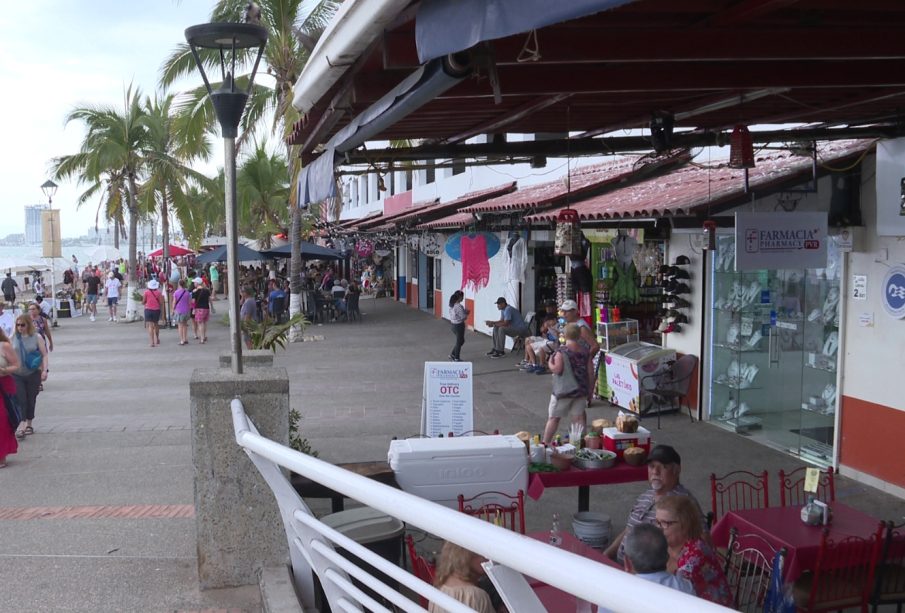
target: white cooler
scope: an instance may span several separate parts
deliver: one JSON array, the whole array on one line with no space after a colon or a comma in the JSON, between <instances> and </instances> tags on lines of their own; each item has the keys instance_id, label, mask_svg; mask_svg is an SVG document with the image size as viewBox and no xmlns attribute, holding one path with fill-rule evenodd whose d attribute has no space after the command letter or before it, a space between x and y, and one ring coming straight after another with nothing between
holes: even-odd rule
<instances>
[{"instance_id":1,"label":"white cooler","mask_svg":"<svg viewBox=\"0 0 905 613\"><path fill-rule=\"evenodd\" d=\"M458 508L457 498L460 493L469 498L486 491L496 491L515 497L519 490L526 491L528 480L528 455L524 442L512 435L490 435L443 438L419 438L391 441L388 456L388 462L401 489L406 492L454 509ZM488 495L475 502L471 506L493 503L506 504L511 502L499 496Z\"/></svg>"}]
</instances>

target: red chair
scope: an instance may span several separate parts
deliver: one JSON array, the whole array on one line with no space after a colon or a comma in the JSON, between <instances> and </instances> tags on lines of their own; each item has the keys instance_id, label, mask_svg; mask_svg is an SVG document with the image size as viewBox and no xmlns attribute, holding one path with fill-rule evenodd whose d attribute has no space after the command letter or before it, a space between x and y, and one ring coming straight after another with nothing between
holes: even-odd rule
<instances>
[{"instance_id":1,"label":"red chair","mask_svg":"<svg viewBox=\"0 0 905 613\"><path fill-rule=\"evenodd\" d=\"M499 520L501 525L515 531L517 524L519 533L525 534L524 492L520 489L515 497L496 491L483 492L466 499L463 494L458 495L458 503L459 511L492 522ZM504 499L510 501L508 504L495 502L486 503L482 501L492 496L495 500ZM506 523L506 517L508 517L508 527Z\"/></svg>"},{"instance_id":2,"label":"red chair","mask_svg":"<svg viewBox=\"0 0 905 613\"><path fill-rule=\"evenodd\" d=\"M886 528L884 523L880 521L876 533L868 539L850 536L835 543L828 538L829 529L824 529L814 570L803 573L793 586L793 594L799 613L811 613L846 609L850 607L860 607L861 613L867 613L874 587L875 570L880 556L883 537Z\"/></svg>"},{"instance_id":3,"label":"red chair","mask_svg":"<svg viewBox=\"0 0 905 613\"><path fill-rule=\"evenodd\" d=\"M427 560L417 553L412 535L406 535L405 539L409 556L411 561L412 570L417 578L433 586L435 575L435 565ZM422 596L420 599L421 606L426 608L428 605L428 600Z\"/></svg>"},{"instance_id":4,"label":"red chair","mask_svg":"<svg viewBox=\"0 0 905 613\"><path fill-rule=\"evenodd\" d=\"M802 467L787 473L782 470L778 471L780 487L780 506L801 506L807 503L808 494L803 491L806 467ZM834 471L830 466L826 471L821 473L816 494L816 498L822 501L830 503L835 502Z\"/></svg>"},{"instance_id":5,"label":"red chair","mask_svg":"<svg viewBox=\"0 0 905 613\"><path fill-rule=\"evenodd\" d=\"M902 606L905 602L905 523L896 525L889 521L881 556L877 569L876 585L872 599L872 612L876 613L879 605L897 604L896 613L902 613Z\"/></svg>"},{"instance_id":6,"label":"red chair","mask_svg":"<svg viewBox=\"0 0 905 613\"><path fill-rule=\"evenodd\" d=\"M710 476L711 494L711 509L714 523L727 512L735 510L765 508L769 506L768 485L768 473L765 469L762 473L757 474L747 471L740 470L731 472L719 478L713 472Z\"/></svg>"}]
</instances>

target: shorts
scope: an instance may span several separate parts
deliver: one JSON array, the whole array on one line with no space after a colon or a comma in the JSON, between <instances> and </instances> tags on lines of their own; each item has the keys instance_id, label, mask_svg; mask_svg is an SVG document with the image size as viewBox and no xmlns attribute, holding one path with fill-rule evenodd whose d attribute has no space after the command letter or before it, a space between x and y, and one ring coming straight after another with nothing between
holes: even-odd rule
<instances>
[{"instance_id":1,"label":"shorts","mask_svg":"<svg viewBox=\"0 0 905 613\"><path fill-rule=\"evenodd\" d=\"M587 397L572 397L558 398L551 394L548 409L548 417L552 418L556 417L561 418L571 414L573 418L579 416L585 412L587 405Z\"/></svg>"},{"instance_id":2,"label":"shorts","mask_svg":"<svg viewBox=\"0 0 905 613\"><path fill-rule=\"evenodd\" d=\"M118 297L108 297L107 300L108 307L116 306L118 303Z\"/></svg>"},{"instance_id":3,"label":"shorts","mask_svg":"<svg viewBox=\"0 0 905 613\"><path fill-rule=\"evenodd\" d=\"M4 294L4 299L6 302L13 303L15 302L15 295L13 294Z\"/></svg>"},{"instance_id":4,"label":"shorts","mask_svg":"<svg viewBox=\"0 0 905 613\"><path fill-rule=\"evenodd\" d=\"M145 322L159 323L160 318L161 314L161 310L157 309L158 310L144 309L144 318Z\"/></svg>"},{"instance_id":5,"label":"shorts","mask_svg":"<svg viewBox=\"0 0 905 613\"><path fill-rule=\"evenodd\" d=\"M96 304L98 300L98 295L96 294L86 294L86 303L89 304Z\"/></svg>"},{"instance_id":6,"label":"shorts","mask_svg":"<svg viewBox=\"0 0 905 613\"><path fill-rule=\"evenodd\" d=\"M210 311L208 309L194 308L194 317L196 322L200 323L207 322L210 316Z\"/></svg>"},{"instance_id":7,"label":"shorts","mask_svg":"<svg viewBox=\"0 0 905 613\"><path fill-rule=\"evenodd\" d=\"M181 314L179 313L175 313L174 316L176 323L184 323L188 322L191 318L191 313L187 313Z\"/></svg>"},{"instance_id":8,"label":"shorts","mask_svg":"<svg viewBox=\"0 0 905 613\"><path fill-rule=\"evenodd\" d=\"M529 340L529 344L536 355L542 351L550 353L548 345L552 342L542 337L530 337ZM530 339L534 339L533 341Z\"/></svg>"}]
</instances>

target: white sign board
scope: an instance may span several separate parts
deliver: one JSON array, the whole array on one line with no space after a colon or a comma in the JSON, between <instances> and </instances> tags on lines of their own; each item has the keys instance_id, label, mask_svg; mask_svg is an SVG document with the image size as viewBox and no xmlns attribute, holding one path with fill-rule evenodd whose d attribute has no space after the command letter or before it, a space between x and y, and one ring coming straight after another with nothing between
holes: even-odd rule
<instances>
[{"instance_id":1,"label":"white sign board","mask_svg":"<svg viewBox=\"0 0 905 613\"><path fill-rule=\"evenodd\" d=\"M421 421L421 434L429 437L446 436L450 431L458 436L473 430L473 371L471 362L425 362L423 382Z\"/></svg>"},{"instance_id":2,"label":"white sign board","mask_svg":"<svg viewBox=\"0 0 905 613\"><path fill-rule=\"evenodd\" d=\"M762 213L737 212L735 224L736 238L736 271L769 269L825 268L827 264L827 212Z\"/></svg>"},{"instance_id":3,"label":"white sign board","mask_svg":"<svg viewBox=\"0 0 905 613\"><path fill-rule=\"evenodd\" d=\"M852 300L867 300L867 275L856 274L852 276Z\"/></svg>"}]
</instances>

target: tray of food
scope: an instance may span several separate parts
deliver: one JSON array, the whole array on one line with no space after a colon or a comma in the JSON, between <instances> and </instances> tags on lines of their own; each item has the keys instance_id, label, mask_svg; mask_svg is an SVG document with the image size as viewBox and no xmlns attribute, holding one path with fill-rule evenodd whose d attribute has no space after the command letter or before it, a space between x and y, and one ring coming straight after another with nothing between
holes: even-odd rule
<instances>
[{"instance_id":1,"label":"tray of food","mask_svg":"<svg viewBox=\"0 0 905 613\"><path fill-rule=\"evenodd\" d=\"M585 469L599 469L610 468L614 466L617 457L616 453L606 450L586 449L577 451L572 463L578 468Z\"/></svg>"}]
</instances>

